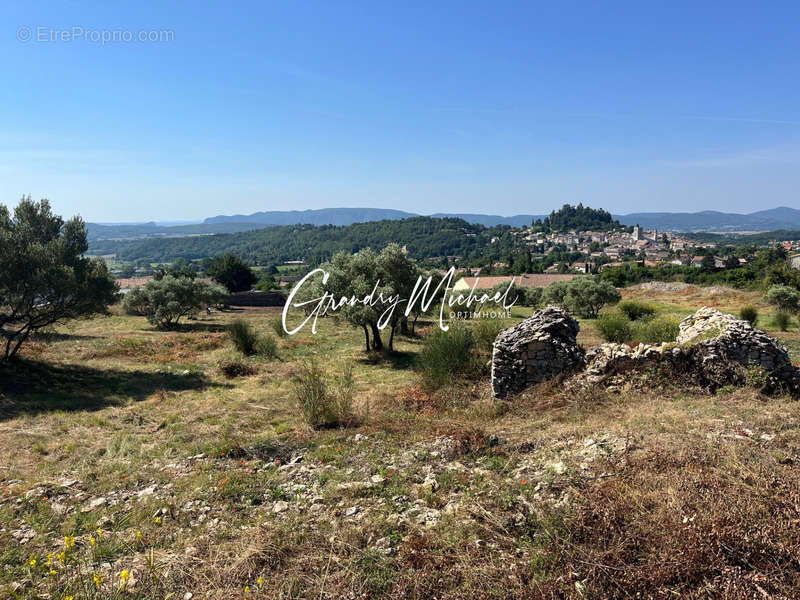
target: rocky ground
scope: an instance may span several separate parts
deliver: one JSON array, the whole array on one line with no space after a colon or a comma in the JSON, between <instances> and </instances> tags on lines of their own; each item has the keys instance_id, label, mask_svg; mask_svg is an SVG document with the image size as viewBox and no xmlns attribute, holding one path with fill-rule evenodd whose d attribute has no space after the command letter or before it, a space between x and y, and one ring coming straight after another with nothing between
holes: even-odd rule
<instances>
[{"instance_id":1,"label":"rocky ground","mask_svg":"<svg viewBox=\"0 0 800 600\"><path fill-rule=\"evenodd\" d=\"M222 337L204 330L160 335L133 319L118 316L71 331L48 346L36 347L36 379L0 388L0 439L5 460L0 465L0 597L23 598L462 598L797 597L800 584L800 413L789 395L765 395L749 384L709 391L651 370L633 373L607 385L569 390L558 380L540 384L504 401L492 398L488 378L460 379L434 392L421 390L402 353L413 353L418 341L398 340L399 359L363 361L358 332L335 324L334 336L282 340L280 361L252 364L255 374L228 381L214 365L231 357ZM363 414L351 428L313 431L302 423L287 384L294 364L311 353L333 370L344 360L355 363ZM266 330L268 315L247 316Z\"/></svg>"}]
</instances>

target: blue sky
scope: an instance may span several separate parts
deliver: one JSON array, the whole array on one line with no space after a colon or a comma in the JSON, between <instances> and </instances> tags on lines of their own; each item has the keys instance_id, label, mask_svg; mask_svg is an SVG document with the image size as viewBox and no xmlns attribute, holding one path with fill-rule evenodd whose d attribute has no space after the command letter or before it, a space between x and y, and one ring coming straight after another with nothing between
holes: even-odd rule
<instances>
[{"instance_id":1,"label":"blue sky","mask_svg":"<svg viewBox=\"0 0 800 600\"><path fill-rule=\"evenodd\" d=\"M323 2L16 2L1 7L0 60L5 83L0 97L0 202L13 205L22 194L49 198L59 212L97 221L188 220L219 214L344 206L392 207L418 212L544 213L569 201L604 207L615 212L720 210L746 212L782 205L800 208L800 6L795 3L679 2L354 2L330 0ZM105 31L168 32L162 42L96 41ZM50 39L71 34L72 41Z\"/></svg>"}]
</instances>

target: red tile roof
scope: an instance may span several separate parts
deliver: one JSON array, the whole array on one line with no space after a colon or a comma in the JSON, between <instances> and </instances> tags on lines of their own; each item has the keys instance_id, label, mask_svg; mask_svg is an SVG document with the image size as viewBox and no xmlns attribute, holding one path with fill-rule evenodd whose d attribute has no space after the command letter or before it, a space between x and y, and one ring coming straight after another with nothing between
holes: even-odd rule
<instances>
[{"instance_id":1,"label":"red tile roof","mask_svg":"<svg viewBox=\"0 0 800 600\"><path fill-rule=\"evenodd\" d=\"M563 281L570 280L577 276L576 274L524 274L515 276L515 285L523 287L544 287L556 281ZM509 282L513 276L507 276L467 277L465 277L458 281L464 281L467 286L471 288L475 285L475 289L489 289L499 284Z\"/></svg>"}]
</instances>

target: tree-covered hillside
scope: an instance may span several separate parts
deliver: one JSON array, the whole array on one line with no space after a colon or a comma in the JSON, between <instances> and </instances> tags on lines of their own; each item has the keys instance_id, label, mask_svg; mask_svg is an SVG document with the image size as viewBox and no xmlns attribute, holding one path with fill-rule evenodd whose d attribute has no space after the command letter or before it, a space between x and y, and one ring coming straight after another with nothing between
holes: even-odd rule
<instances>
[{"instance_id":1,"label":"tree-covered hillside","mask_svg":"<svg viewBox=\"0 0 800 600\"><path fill-rule=\"evenodd\" d=\"M542 220L536 220L533 224L534 228L547 232L552 231L567 231L571 230L582 231L606 231L625 228L624 226L614 219L610 213L602 209L596 209L585 207L580 203L576 207L566 204L557 211L553 211Z\"/></svg>"},{"instance_id":2,"label":"tree-covered hillside","mask_svg":"<svg viewBox=\"0 0 800 600\"><path fill-rule=\"evenodd\" d=\"M512 229L507 226L485 227L454 218L415 217L403 220L387 220L343 226L324 226L302 225L268 227L260 230L230 234L160 239L117 241L96 241L89 250L96 255L116 253L119 260L159 263L172 261L177 258L198 259L231 253L253 264L272 264L292 260L304 260L310 264L318 264L342 249L351 253L367 247L379 249L393 242L406 247L410 256L418 260L440 257L457 256L470 260L485 257L499 259L506 256L515 246L517 237L511 234Z\"/></svg>"}]
</instances>

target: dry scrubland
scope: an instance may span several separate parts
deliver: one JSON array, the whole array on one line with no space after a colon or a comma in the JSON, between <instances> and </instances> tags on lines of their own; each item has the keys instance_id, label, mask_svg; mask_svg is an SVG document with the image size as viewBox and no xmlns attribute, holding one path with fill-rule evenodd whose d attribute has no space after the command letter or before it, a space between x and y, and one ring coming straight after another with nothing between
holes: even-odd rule
<instances>
[{"instance_id":1,"label":"dry scrubland","mask_svg":"<svg viewBox=\"0 0 800 600\"><path fill-rule=\"evenodd\" d=\"M459 380L435 392L424 391L412 366L422 338L399 337L395 356L364 355L362 332L327 318L316 337L307 332L279 340L279 360L246 359L254 374L227 379L218 366L237 357L223 329L237 315L266 333L278 312L266 309L204 316L176 332L155 332L143 318L115 315L65 326L25 348L22 365L0 371L0 596L18 597L269 598L459 598L798 597L800 590L800 420L797 403L785 397L767 398L748 388L708 394L653 371L636 378L618 394L600 390L581 397L564 397L556 384L540 387L506 403L491 400L487 375ZM291 380L302 361L312 358L333 373L353 364L360 425L314 432L304 424L293 397ZM800 360L800 336L796 328L780 335L770 329L768 309L753 294L717 288L661 286L626 291L624 297L652 300L663 310L682 316L705 304L733 312L746 302L758 305L763 316L758 325L785 340L795 361ZM600 343L591 321L582 322L581 343ZM531 311L518 308L517 320Z\"/></svg>"}]
</instances>

